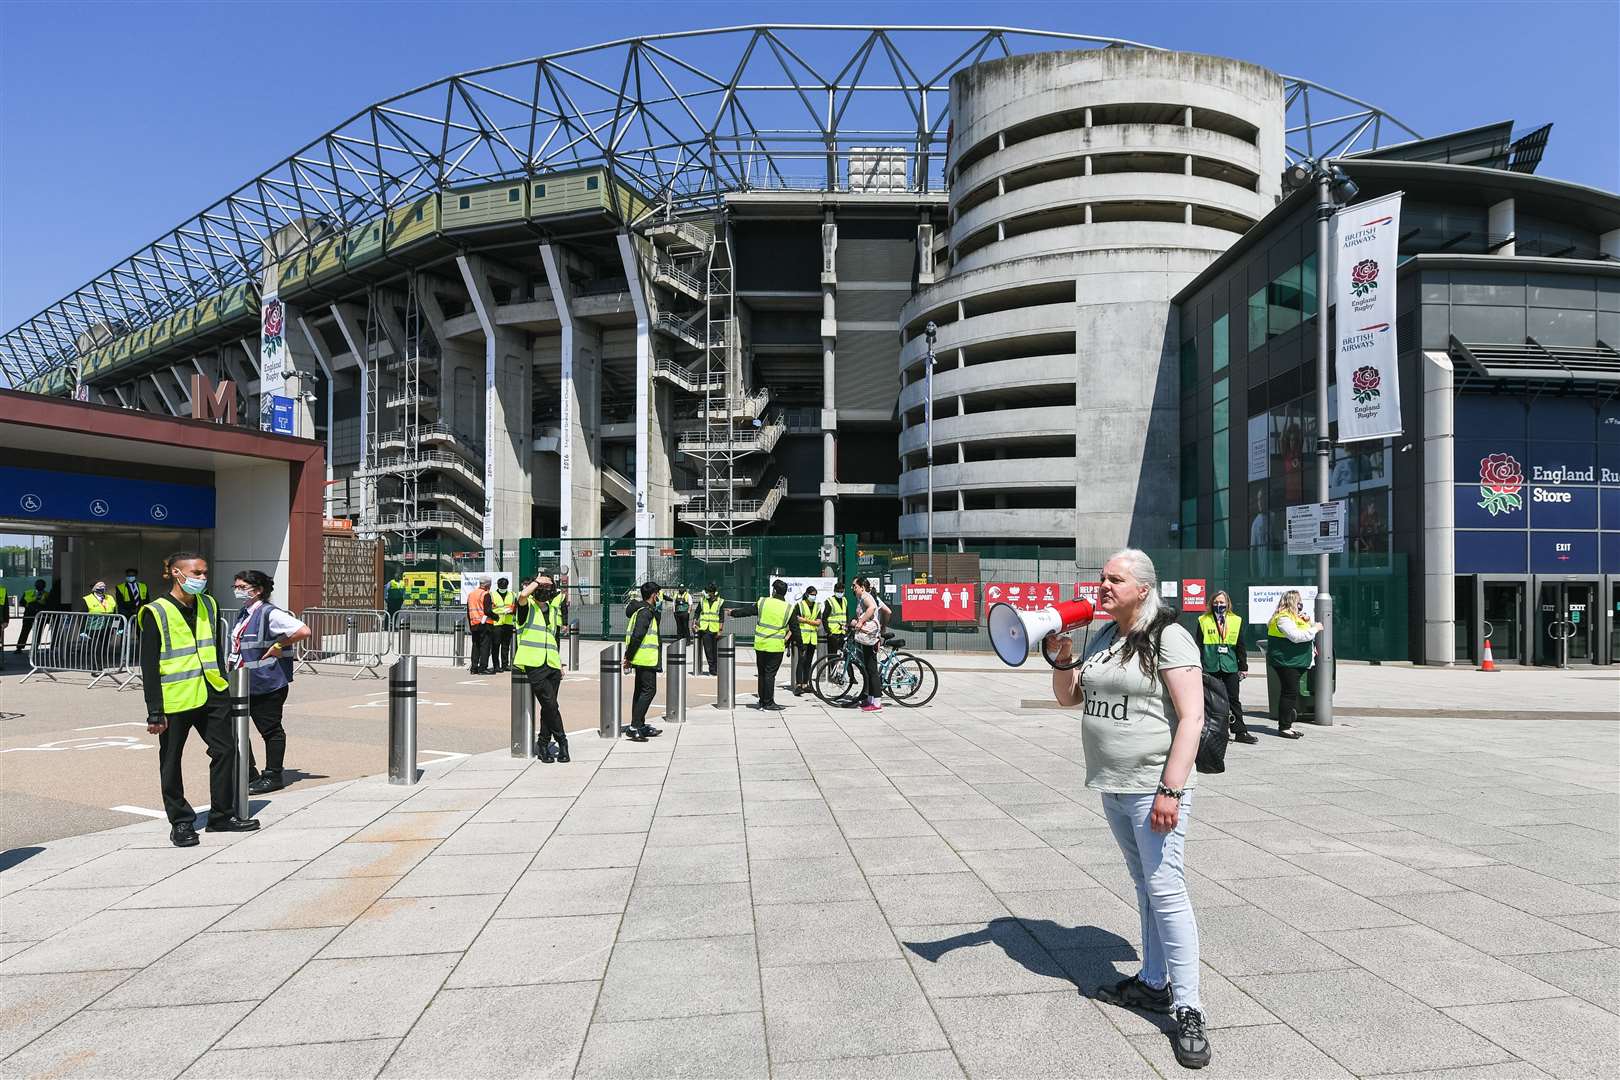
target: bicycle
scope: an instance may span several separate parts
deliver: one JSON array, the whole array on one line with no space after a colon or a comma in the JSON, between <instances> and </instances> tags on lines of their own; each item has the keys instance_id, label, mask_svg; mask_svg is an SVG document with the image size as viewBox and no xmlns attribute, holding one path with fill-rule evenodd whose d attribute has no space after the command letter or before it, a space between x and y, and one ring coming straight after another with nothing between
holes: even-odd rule
<instances>
[{"instance_id":1,"label":"bicycle","mask_svg":"<svg viewBox=\"0 0 1620 1080\"><path fill-rule=\"evenodd\" d=\"M897 704L907 707L917 707L927 704L937 694L938 677L933 665L921 657L900 650L903 639L887 636L879 645L878 677L883 693ZM812 671L811 686L816 695L829 705L844 706L866 696L864 665L859 645L851 637L846 643L842 654L820 658Z\"/></svg>"}]
</instances>

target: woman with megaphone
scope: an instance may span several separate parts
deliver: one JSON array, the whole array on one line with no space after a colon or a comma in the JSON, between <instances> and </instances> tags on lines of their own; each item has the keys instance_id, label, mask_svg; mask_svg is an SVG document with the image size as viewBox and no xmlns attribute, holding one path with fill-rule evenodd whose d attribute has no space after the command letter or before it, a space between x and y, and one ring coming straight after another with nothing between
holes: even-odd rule
<instances>
[{"instance_id":1,"label":"woman with megaphone","mask_svg":"<svg viewBox=\"0 0 1620 1080\"><path fill-rule=\"evenodd\" d=\"M1098 636L1077 668L1071 665L1073 644L1066 636L1054 639L1053 693L1061 706L1082 706L1081 728L1088 788L1100 792L1104 814L1135 885L1141 922L1142 971L1098 993L1102 1001L1176 1016L1174 1053L1183 1068L1202 1068L1211 1058L1199 992L1199 939L1184 875L1185 833L1195 779L1194 764L1204 723L1204 695L1199 647L1160 598L1156 569L1146 553L1126 548L1104 565L1097 606L1113 620Z\"/></svg>"}]
</instances>

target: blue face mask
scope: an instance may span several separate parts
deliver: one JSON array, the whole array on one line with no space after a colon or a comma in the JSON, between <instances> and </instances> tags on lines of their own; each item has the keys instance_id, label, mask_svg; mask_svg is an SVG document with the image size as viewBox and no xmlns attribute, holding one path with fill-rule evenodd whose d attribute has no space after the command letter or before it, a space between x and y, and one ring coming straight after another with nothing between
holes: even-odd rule
<instances>
[{"instance_id":1,"label":"blue face mask","mask_svg":"<svg viewBox=\"0 0 1620 1080\"><path fill-rule=\"evenodd\" d=\"M181 585L184 592L193 595L198 595L206 592L208 583L206 577L195 577L182 580Z\"/></svg>"}]
</instances>

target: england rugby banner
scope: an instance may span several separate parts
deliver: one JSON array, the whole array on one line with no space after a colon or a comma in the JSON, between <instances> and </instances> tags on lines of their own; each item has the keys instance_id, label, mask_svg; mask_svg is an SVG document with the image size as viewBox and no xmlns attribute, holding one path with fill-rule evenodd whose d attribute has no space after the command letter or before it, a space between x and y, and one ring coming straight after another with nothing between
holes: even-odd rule
<instances>
[{"instance_id":1,"label":"england rugby banner","mask_svg":"<svg viewBox=\"0 0 1620 1080\"><path fill-rule=\"evenodd\" d=\"M1333 291L1336 308L1337 349L1336 355L1338 441L1342 443L1398 435L1402 432L1396 359L1395 298L1401 194L1397 194L1344 208L1336 216L1336 256Z\"/></svg>"}]
</instances>

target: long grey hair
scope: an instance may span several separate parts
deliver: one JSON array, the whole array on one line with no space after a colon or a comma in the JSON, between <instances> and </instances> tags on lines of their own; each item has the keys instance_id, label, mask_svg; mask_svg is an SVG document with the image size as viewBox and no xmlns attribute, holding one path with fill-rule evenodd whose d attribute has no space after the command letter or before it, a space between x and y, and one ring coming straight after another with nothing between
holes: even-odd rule
<instances>
[{"instance_id":1,"label":"long grey hair","mask_svg":"<svg viewBox=\"0 0 1620 1080\"><path fill-rule=\"evenodd\" d=\"M1144 674L1152 678L1157 668L1158 642L1165 626L1174 621L1176 613L1164 604L1160 596L1157 571L1150 557L1140 549L1126 548L1113 554L1107 562L1123 561L1132 578L1145 589L1132 622L1123 635L1124 642L1120 657L1122 664L1135 656Z\"/></svg>"}]
</instances>

